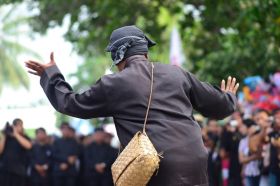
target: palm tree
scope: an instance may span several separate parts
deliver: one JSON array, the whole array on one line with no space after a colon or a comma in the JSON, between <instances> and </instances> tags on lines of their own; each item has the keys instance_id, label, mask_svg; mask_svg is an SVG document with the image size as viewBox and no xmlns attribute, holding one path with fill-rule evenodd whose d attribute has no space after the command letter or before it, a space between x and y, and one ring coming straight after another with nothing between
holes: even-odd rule
<instances>
[{"instance_id":1,"label":"palm tree","mask_svg":"<svg viewBox=\"0 0 280 186\"><path fill-rule=\"evenodd\" d=\"M22 86L28 89L29 85L29 80L27 74L18 62L17 58L20 54L27 53L38 56L36 53L30 50L21 44L18 40L22 35L26 35L28 34L20 29L24 26L26 26L29 18L25 16L16 16L14 13L18 11L18 6L15 5L10 7L4 6L6 7L0 7L0 95L5 85L10 86L14 88L17 88Z\"/></svg>"}]
</instances>

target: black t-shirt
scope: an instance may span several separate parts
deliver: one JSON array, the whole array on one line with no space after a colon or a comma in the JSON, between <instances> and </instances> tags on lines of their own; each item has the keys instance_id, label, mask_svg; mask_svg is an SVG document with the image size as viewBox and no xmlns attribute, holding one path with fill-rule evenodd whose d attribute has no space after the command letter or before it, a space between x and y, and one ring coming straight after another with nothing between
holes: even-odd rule
<instances>
[{"instance_id":1,"label":"black t-shirt","mask_svg":"<svg viewBox=\"0 0 280 186\"><path fill-rule=\"evenodd\" d=\"M228 153L230 161L229 172L229 176L232 177L239 177L241 173L241 166L239 162L239 158L238 151L239 143L242 138L242 136L238 131L234 132L225 131L222 133L221 140L221 148L224 148L227 153Z\"/></svg>"},{"instance_id":2,"label":"black t-shirt","mask_svg":"<svg viewBox=\"0 0 280 186\"><path fill-rule=\"evenodd\" d=\"M9 136L6 136L5 146L3 152L0 156L0 171L13 173L18 175L25 176L27 172L28 158L28 150L24 149L16 139L17 138L12 137L8 135ZM30 139L26 136L24 136L25 138L29 140Z\"/></svg>"},{"instance_id":3,"label":"black t-shirt","mask_svg":"<svg viewBox=\"0 0 280 186\"><path fill-rule=\"evenodd\" d=\"M269 165L270 172L274 173L275 174L279 174L280 176L280 161L278 157L278 151L276 147L272 145L271 144L270 153L270 167ZM276 139L280 137L280 131L273 131L269 136Z\"/></svg>"}]
</instances>

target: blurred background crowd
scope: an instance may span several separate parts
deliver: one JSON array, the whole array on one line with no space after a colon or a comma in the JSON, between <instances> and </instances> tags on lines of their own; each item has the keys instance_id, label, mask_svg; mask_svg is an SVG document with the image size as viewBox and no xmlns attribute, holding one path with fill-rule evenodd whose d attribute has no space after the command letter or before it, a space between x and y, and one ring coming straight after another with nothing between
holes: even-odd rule
<instances>
[{"instance_id":1,"label":"blurred background crowd","mask_svg":"<svg viewBox=\"0 0 280 186\"><path fill-rule=\"evenodd\" d=\"M48 135L44 128L38 128L35 132L36 134L34 139L30 139L24 132L23 121L20 119L14 119L11 125L8 122L1 134L0 145L0 180L1 186L88 186L109 186L113 185L111 171L111 166L118 154L118 149L111 146L111 141L113 137L112 133L107 132L101 127L96 128L93 134L86 136L80 136L75 134L75 129L65 122L60 125L61 137Z\"/></svg>"},{"instance_id":2,"label":"blurred background crowd","mask_svg":"<svg viewBox=\"0 0 280 186\"><path fill-rule=\"evenodd\" d=\"M205 145L209 151L208 166L209 181L211 186L228 186L237 186L241 185L250 186L257 186L261 185L266 186L278 186L280 183L280 131L280 110L276 110L271 113L265 110L255 110L250 117L244 118L244 114L241 112L236 112L222 125L217 121L209 118L202 128L203 138Z\"/></svg>"}]
</instances>

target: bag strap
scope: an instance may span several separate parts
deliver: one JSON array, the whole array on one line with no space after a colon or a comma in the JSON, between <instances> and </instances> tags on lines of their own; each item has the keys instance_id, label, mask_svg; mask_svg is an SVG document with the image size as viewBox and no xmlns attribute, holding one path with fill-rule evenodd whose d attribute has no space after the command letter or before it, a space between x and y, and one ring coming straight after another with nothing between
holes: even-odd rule
<instances>
[{"instance_id":1,"label":"bag strap","mask_svg":"<svg viewBox=\"0 0 280 186\"><path fill-rule=\"evenodd\" d=\"M154 66L152 62L151 65L152 66L151 73L151 80L150 93L148 103L146 114L144 122L143 130L143 134L146 134L146 125L149 112L151 103L152 96L153 90L154 73Z\"/></svg>"}]
</instances>

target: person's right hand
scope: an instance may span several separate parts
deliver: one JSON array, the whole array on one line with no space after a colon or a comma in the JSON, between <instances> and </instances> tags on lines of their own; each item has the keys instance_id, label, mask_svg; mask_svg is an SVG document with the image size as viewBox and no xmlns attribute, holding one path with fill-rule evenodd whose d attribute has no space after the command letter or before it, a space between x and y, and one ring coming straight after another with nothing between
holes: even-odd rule
<instances>
[{"instance_id":1,"label":"person's right hand","mask_svg":"<svg viewBox=\"0 0 280 186\"><path fill-rule=\"evenodd\" d=\"M230 76L229 76L226 84L225 80L222 80L221 85L221 90L224 92L229 92L234 94L235 95L239 87L239 83L236 83L236 79L235 77L233 78Z\"/></svg>"},{"instance_id":2,"label":"person's right hand","mask_svg":"<svg viewBox=\"0 0 280 186\"><path fill-rule=\"evenodd\" d=\"M54 57L53 52L51 52L50 57L50 62L46 64L44 64L34 61L30 60L25 62L26 67L30 70L28 70L29 73L34 75L41 76L45 70L46 69L50 67L55 65L56 64L54 60Z\"/></svg>"},{"instance_id":3,"label":"person's right hand","mask_svg":"<svg viewBox=\"0 0 280 186\"><path fill-rule=\"evenodd\" d=\"M67 163L61 163L60 166L60 170L63 171L67 170L68 168L68 167Z\"/></svg>"}]
</instances>

